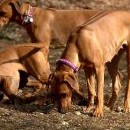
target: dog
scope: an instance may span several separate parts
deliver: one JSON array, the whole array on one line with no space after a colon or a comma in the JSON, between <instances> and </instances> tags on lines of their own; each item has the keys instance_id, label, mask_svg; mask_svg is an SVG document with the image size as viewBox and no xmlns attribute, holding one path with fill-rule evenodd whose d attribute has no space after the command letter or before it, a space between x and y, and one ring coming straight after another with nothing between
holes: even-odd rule
<instances>
[{"instance_id":1,"label":"dog","mask_svg":"<svg viewBox=\"0 0 130 130\"><path fill-rule=\"evenodd\" d=\"M49 48L50 43L53 41L59 41L59 43L66 44L68 37L71 31L77 26L84 23L87 20L94 15L103 11L93 10L66 10L46 9L32 6L28 3L22 3L21 0L2 0L4 1L0 2L0 27L2 27L7 24L11 22L14 22L24 27L26 30L31 39L31 42L39 43L38 42L42 43L47 47Z\"/></svg>"},{"instance_id":2,"label":"dog","mask_svg":"<svg viewBox=\"0 0 130 130\"><path fill-rule=\"evenodd\" d=\"M63 10L49 9L45 9L37 7L34 7L27 3L23 3L19 0L3 0L0 4L0 27L2 27L7 24L11 22L14 22L24 27L28 33L30 37L32 42L39 42L43 44L48 50L48 54L49 52L49 47L52 42L56 41L63 44L65 47L68 38L71 32L78 26L84 23L90 19L97 16L98 15L104 11L86 9L88 10ZM118 70L115 68L117 64L117 60L113 60L108 66L108 70L111 76L113 85L113 92L112 97L109 103L109 105L112 109L115 100L119 92L120 86L121 86L119 74L115 76L114 72ZM93 90L94 86L94 79L91 75L90 80L88 77L87 84L90 91L89 95L91 102L90 104L93 104L93 98L95 95L95 91Z\"/></svg>"},{"instance_id":3,"label":"dog","mask_svg":"<svg viewBox=\"0 0 130 130\"><path fill-rule=\"evenodd\" d=\"M26 72L28 74L32 76L36 79L41 83L44 84L48 84L48 79L51 72L49 64L47 59L46 58L46 50L44 46L40 44L34 44L28 43L30 44L15 45L7 47L7 48L0 52L0 90L3 91L6 96L12 101L16 98L18 97L17 94L19 88L20 76L20 71ZM44 55L43 53L40 49L44 49Z\"/></svg>"},{"instance_id":4,"label":"dog","mask_svg":"<svg viewBox=\"0 0 130 130\"><path fill-rule=\"evenodd\" d=\"M84 72L91 77L93 77L93 75L96 75L97 83L97 104L93 114L96 117L102 117L103 115L103 110L104 100L103 96L104 76L104 72L105 64L108 64L112 60L114 56L115 56L119 57L117 55L119 51L127 51L128 73L128 85L126 89L126 91L124 103L124 111L129 113L130 109L130 85L129 81L130 77L129 75L130 65L130 51L129 53L130 47L130 40L129 36L130 32L130 12L128 11L122 11L116 10L118 11L106 11L101 14L101 15L90 20L84 24L76 28L75 30L70 36L64 51L63 52L60 59L57 62L57 66L54 75L54 85L55 93L58 97L59 112L66 113L70 107L71 103L72 90L79 89L77 80L75 74L81 68L88 71Z\"/></svg>"}]
</instances>

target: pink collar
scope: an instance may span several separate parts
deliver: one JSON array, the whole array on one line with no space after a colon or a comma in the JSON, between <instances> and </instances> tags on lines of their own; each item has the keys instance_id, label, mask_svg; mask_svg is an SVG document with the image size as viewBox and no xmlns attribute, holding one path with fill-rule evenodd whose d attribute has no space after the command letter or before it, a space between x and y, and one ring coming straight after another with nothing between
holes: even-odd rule
<instances>
[{"instance_id":1,"label":"pink collar","mask_svg":"<svg viewBox=\"0 0 130 130\"><path fill-rule=\"evenodd\" d=\"M33 21L33 16L32 18L33 14L33 7L29 5L29 9L28 14L24 16L22 23L22 24L26 24L34 22Z\"/></svg>"},{"instance_id":2,"label":"pink collar","mask_svg":"<svg viewBox=\"0 0 130 130\"><path fill-rule=\"evenodd\" d=\"M29 7L28 16L32 17L33 15L33 7L29 5Z\"/></svg>"}]
</instances>

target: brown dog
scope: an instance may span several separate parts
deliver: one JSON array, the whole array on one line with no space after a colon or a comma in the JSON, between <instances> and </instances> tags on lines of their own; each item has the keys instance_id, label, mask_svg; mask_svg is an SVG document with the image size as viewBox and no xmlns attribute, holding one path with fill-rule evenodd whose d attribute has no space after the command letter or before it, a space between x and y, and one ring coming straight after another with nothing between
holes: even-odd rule
<instances>
[{"instance_id":1,"label":"brown dog","mask_svg":"<svg viewBox=\"0 0 130 130\"><path fill-rule=\"evenodd\" d=\"M99 117L103 116L103 106L104 102L103 97L104 75L104 68L105 64L110 62L115 55L117 55L118 51L125 46L129 48L130 42L130 12L128 11L107 11L98 17L97 17L89 21L85 24L81 26L78 27L70 36L66 47L58 63L55 74L55 91L59 98L59 105L60 111L66 112L70 106L71 102L71 97L73 88L77 89L77 81L75 77L75 74L81 67L90 72L89 75L91 76L96 73L97 83L97 94L98 102L96 108L94 112L94 116ZM125 112L130 111L130 76L128 76L128 86L126 90L126 92L124 104L124 110ZM128 49L128 70L130 70L130 49ZM88 71L85 72L88 74Z\"/></svg>"},{"instance_id":2,"label":"brown dog","mask_svg":"<svg viewBox=\"0 0 130 130\"><path fill-rule=\"evenodd\" d=\"M21 3L21 1L19 0L3 0L0 4L0 25L1 27L9 23L10 22L15 22L24 27L27 31L33 43L34 42L41 42L44 46L48 48L48 53L49 51L49 46L51 42L56 40L57 41L64 44L65 45L67 41L69 35L74 29L76 27L80 25L99 14L103 12L102 11L96 10L62 10L44 9L36 7L33 7L29 4L25 3ZM117 71L117 67L118 62L113 61L112 63L108 65L108 70L112 78L113 88L113 95L108 105L112 108L119 91L120 85L119 75L117 75L117 76L113 73ZM95 96L94 85L94 80L93 76L87 75L88 77L87 83L90 90L90 104L93 104L93 98L91 98Z\"/></svg>"},{"instance_id":3,"label":"brown dog","mask_svg":"<svg viewBox=\"0 0 130 130\"><path fill-rule=\"evenodd\" d=\"M23 3L19 0L3 0L0 4L0 24L1 28L2 26L7 24L10 22L15 22L19 24L24 27L27 31L30 37L32 42L38 42L42 43L47 47L49 48L50 43L54 40L58 41L63 44L66 44L68 37L70 33L75 27L81 24L82 24L91 17L96 14L102 11L100 11L94 10L96 11L88 10L63 10L45 9L37 7L33 7L29 4L25 3ZM28 15L31 18L27 18Z\"/></svg>"},{"instance_id":4,"label":"brown dog","mask_svg":"<svg viewBox=\"0 0 130 130\"><path fill-rule=\"evenodd\" d=\"M46 49L40 44L30 44L26 45L24 44L15 46L17 45L8 48L1 52L0 53L0 85L1 85L0 89L12 100L16 97L18 91L19 85L20 76L19 75L19 71L23 71L31 75L43 84L44 84L48 83L48 79L51 72L50 71L49 63L48 62L45 55L47 55L40 50L42 49ZM46 52L45 50L44 52Z\"/></svg>"}]
</instances>

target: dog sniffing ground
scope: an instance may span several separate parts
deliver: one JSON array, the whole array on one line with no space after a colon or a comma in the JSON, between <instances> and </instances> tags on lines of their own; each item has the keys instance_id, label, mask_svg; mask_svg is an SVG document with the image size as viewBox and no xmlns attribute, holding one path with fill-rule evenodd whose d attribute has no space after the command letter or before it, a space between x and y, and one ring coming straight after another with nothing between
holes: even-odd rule
<instances>
[{"instance_id":1,"label":"dog sniffing ground","mask_svg":"<svg viewBox=\"0 0 130 130\"><path fill-rule=\"evenodd\" d=\"M79 99L74 96L73 101L73 105L70 111L66 114L61 114L57 112L56 104L45 98L46 94L41 91L42 92L37 92L32 88L30 88L26 87L19 90L19 94L22 96L26 95L27 96L33 95L38 97L37 100L31 102L27 104L25 103L21 103L17 102L14 104L12 104L6 101L6 97L1 103L0 101L0 129L3 130L54 130L58 130L56 129L65 130L67 129L72 130L86 129L91 130L95 129L98 130L129 130L130 128L130 113L122 113L121 110L121 106L123 102L124 92L124 91L126 84L126 76L127 78L126 67L125 56L124 54L120 63L120 69L122 73L123 79L123 83L121 91L118 99L115 106L114 110L109 110L105 105L104 110L104 117L102 118L96 118L91 116L91 113L87 114L83 112L83 106L78 105L79 101ZM58 58L63 50L63 48L59 49L50 49L50 54L49 58L52 68L50 69L54 70L55 66L55 62ZM105 79L105 88L104 92L105 102L106 103L110 97L111 93L111 81L106 70ZM86 96L85 79L84 74L82 71L78 74L80 75L80 79L81 91L83 91ZM4 47L7 44L3 44Z\"/></svg>"}]
</instances>

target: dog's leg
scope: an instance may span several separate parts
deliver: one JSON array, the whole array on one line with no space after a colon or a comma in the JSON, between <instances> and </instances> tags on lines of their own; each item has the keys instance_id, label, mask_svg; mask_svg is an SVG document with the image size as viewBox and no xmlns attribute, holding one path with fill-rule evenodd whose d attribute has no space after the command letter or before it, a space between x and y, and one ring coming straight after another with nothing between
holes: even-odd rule
<instances>
[{"instance_id":1,"label":"dog's leg","mask_svg":"<svg viewBox=\"0 0 130 130\"><path fill-rule=\"evenodd\" d=\"M87 82L88 95L88 99L87 108L85 111L85 112L89 112L94 106L94 99L96 95L95 88L95 74L92 70L84 69Z\"/></svg>"},{"instance_id":2,"label":"dog's leg","mask_svg":"<svg viewBox=\"0 0 130 130\"><path fill-rule=\"evenodd\" d=\"M42 83L44 83L42 84L48 83L48 79L51 72L50 69L49 63L44 56L42 52L37 52L37 53L32 56L33 57L28 58L25 62L25 66L27 70L31 75Z\"/></svg>"},{"instance_id":3,"label":"dog's leg","mask_svg":"<svg viewBox=\"0 0 130 130\"><path fill-rule=\"evenodd\" d=\"M1 78L2 90L9 99L10 99L11 103L13 103L14 105L15 101L17 101L23 103L27 103L35 100L37 98L34 96L25 96L23 97L16 94L18 94L19 84L20 80L19 73L17 73L18 71L14 74L12 75L14 76L4 76L0 77Z\"/></svg>"},{"instance_id":4,"label":"dog's leg","mask_svg":"<svg viewBox=\"0 0 130 130\"><path fill-rule=\"evenodd\" d=\"M122 50L120 50L118 54L119 55L117 55L112 59L111 63L108 63L107 65L108 71L111 77L112 81L112 95L109 101L108 106L109 107L111 108L109 109L113 109L115 101L116 101L118 95L121 88L121 75L118 69L118 67L119 61L124 51Z\"/></svg>"},{"instance_id":5,"label":"dog's leg","mask_svg":"<svg viewBox=\"0 0 130 130\"><path fill-rule=\"evenodd\" d=\"M128 45L127 56L127 61L128 75L128 79L127 83L128 81L125 94L124 106L124 110L123 108L124 112L130 112L130 44Z\"/></svg>"},{"instance_id":6,"label":"dog's leg","mask_svg":"<svg viewBox=\"0 0 130 130\"><path fill-rule=\"evenodd\" d=\"M95 67L97 78L97 98L98 102L97 103L96 108L93 114L95 117L102 117L103 115L103 110L104 98L103 94L104 80L104 65L102 64L100 65L96 65Z\"/></svg>"},{"instance_id":7,"label":"dog's leg","mask_svg":"<svg viewBox=\"0 0 130 130\"><path fill-rule=\"evenodd\" d=\"M14 102L14 100L16 97L18 91L19 85L19 81L14 80L13 77L9 76L3 76L2 78L1 76L2 89L6 96L13 102Z\"/></svg>"},{"instance_id":8,"label":"dog's leg","mask_svg":"<svg viewBox=\"0 0 130 130\"><path fill-rule=\"evenodd\" d=\"M0 77L1 79L2 89L5 94L10 100L14 101L15 98L18 92L19 86L20 76L18 71L17 71L13 73L13 76L2 76Z\"/></svg>"}]
</instances>

